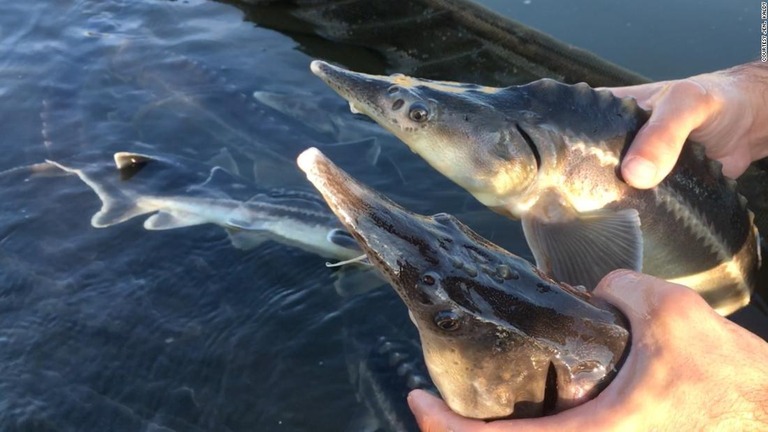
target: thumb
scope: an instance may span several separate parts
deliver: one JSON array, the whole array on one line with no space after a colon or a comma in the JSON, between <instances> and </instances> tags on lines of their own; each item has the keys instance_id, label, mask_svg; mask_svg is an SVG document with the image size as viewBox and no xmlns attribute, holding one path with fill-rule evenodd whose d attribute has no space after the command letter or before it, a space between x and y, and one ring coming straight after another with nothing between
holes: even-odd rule
<instances>
[{"instance_id":1,"label":"thumb","mask_svg":"<svg viewBox=\"0 0 768 432\"><path fill-rule=\"evenodd\" d=\"M639 330L647 326L654 317L669 314L679 314L684 311L703 307L707 304L693 289L651 276L627 270L616 270L605 276L595 289L594 294L612 304L624 313L629 320L633 331ZM705 310L710 310L706 306Z\"/></svg>"},{"instance_id":2,"label":"thumb","mask_svg":"<svg viewBox=\"0 0 768 432\"><path fill-rule=\"evenodd\" d=\"M455 413L439 398L423 390L414 390L408 394L408 403L413 413L422 432L432 432L455 431L468 430L461 424L469 420Z\"/></svg>"},{"instance_id":3,"label":"thumb","mask_svg":"<svg viewBox=\"0 0 768 432\"><path fill-rule=\"evenodd\" d=\"M643 189L655 186L669 174L676 162L683 146L690 133L707 122L716 110L716 102L705 86L692 79L688 79L671 83L664 87L647 102L652 110L651 116L637 134L622 162L622 176L632 186Z\"/></svg>"},{"instance_id":4,"label":"thumb","mask_svg":"<svg viewBox=\"0 0 768 432\"><path fill-rule=\"evenodd\" d=\"M654 277L628 270L621 269L613 271L604 277L595 289L593 293L597 296L604 299L618 308L628 316L633 315L639 317L646 316L654 305L655 290L653 282L658 281Z\"/></svg>"},{"instance_id":5,"label":"thumb","mask_svg":"<svg viewBox=\"0 0 768 432\"><path fill-rule=\"evenodd\" d=\"M629 97L635 99L638 105L645 110L651 110L653 105L652 104L657 94L659 94L669 83L669 81L659 81L661 82L656 82L631 86L619 87L606 87L596 88L596 90L608 90L615 96L621 98L625 98Z\"/></svg>"}]
</instances>

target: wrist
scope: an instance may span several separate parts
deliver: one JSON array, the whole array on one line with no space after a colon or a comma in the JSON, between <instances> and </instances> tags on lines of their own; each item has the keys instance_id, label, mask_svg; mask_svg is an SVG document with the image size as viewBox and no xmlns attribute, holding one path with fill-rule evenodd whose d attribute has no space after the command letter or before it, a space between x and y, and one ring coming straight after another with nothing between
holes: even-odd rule
<instances>
[{"instance_id":1,"label":"wrist","mask_svg":"<svg viewBox=\"0 0 768 432\"><path fill-rule=\"evenodd\" d=\"M723 430L768 430L768 365L763 360L768 353L768 345L765 340L738 327L729 323L736 331L730 333L730 337L737 341L735 346L731 347L731 353L736 351L744 353L739 357L727 356L725 361L731 364L722 370L725 374L720 376L720 388L726 388L730 385L731 391L720 393L721 403L712 404L721 408L712 410L715 414L713 424L721 425ZM712 388L714 396L716 386Z\"/></svg>"},{"instance_id":2,"label":"wrist","mask_svg":"<svg viewBox=\"0 0 768 432\"><path fill-rule=\"evenodd\" d=\"M758 385L750 392L744 394L745 403L747 410L743 411L744 425L754 425L754 429L750 427L742 430L763 430L768 429L768 383L764 379L762 385Z\"/></svg>"},{"instance_id":3,"label":"wrist","mask_svg":"<svg viewBox=\"0 0 768 432\"><path fill-rule=\"evenodd\" d=\"M768 63L756 62L751 62L722 71L723 74L731 78L738 91L737 98L741 99L746 105L745 115L750 123L745 138L749 147L752 161L768 157Z\"/></svg>"}]
</instances>

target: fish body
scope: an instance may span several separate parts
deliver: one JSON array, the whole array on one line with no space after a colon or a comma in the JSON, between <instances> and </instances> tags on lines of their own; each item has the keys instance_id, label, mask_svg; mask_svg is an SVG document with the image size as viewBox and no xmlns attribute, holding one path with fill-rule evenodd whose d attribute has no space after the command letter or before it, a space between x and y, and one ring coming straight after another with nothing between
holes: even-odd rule
<instances>
[{"instance_id":1,"label":"fish body","mask_svg":"<svg viewBox=\"0 0 768 432\"><path fill-rule=\"evenodd\" d=\"M282 92L278 91L256 90L252 95L256 101L282 114L293 121L302 123L318 135L328 137L328 145L335 145L361 142L372 139L382 134L381 129L374 123L367 119L351 119L341 103L337 98L313 92L304 92L293 87Z\"/></svg>"},{"instance_id":2,"label":"fish body","mask_svg":"<svg viewBox=\"0 0 768 432\"><path fill-rule=\"evenodd\" d=\"M355 237L370 261L392 285L406 305L419 333L426 364L436 386L450 407L463 416L484 419L541 416L566 409L590 399L612 379L623 359L630 336L624 316L609 305L595 301L589 294L567 285L554 282L528 262L487 241L450 215L421 216L408 211L351 178L314 148L299 155L298 163L350 233Z\"/></svg>"},{"instance_id":3,"label":"fish body","mask_svg":"<svg viewBox=\"0 0 768 432\"><path fill-rule=\"evenodd\" d=\"M407 394L414 389L420 389L436 392L431 382L423 360L420 347L416 340L386 336L380 336L371 341L364 341L364 345L356 346L355 360L350 362L350 379L358 398L365 406L368 416L356 418L347 430L351 431L407 432L419 430L416 422L406 403ZM359 345L362 341L356 341L354 345Z\"/></svg>"},{"instance_id":4,"label":"fish body","mask_svg":"<svg viewBox=\"0 0 768 432\"><path fill-rule=\"evenodd\" d=\"M98 228L108 227L142 215L149 215L142 225L149 230L165 230L211 223L225 228L234 246L249 250L268 239L329 258L345 260L360 256L360 250L316 193L295 190L260 189L219 166L214 167L180 157L122 152L114 153L114 161L84 157L59 162L48 161L61 169L76 175L97 194L103 207L91 217L91 225Z\"/></svg>"},{"instance_id":5,"label":"fish body","mask_svg":"<svg viewBox=\"0 0 768 432\"><path fill-rule=\"evenodd\" d=\"M521 221L529 245L539 267L557 280L593 289L608 272L621 267L640 271L694 288L721 314L728 314L748 304L760 264L758 234L745 201L736 191L734 182L723 177L719 163L706 159L702 146L687 142L672 173L657 188L637 190L624 183L617 172L622 155L649 116L633 99L614 97L610 92L593 89L584 84L568 85L545 79L525 85L499 88L443 81L422 80L401 75L377 76L348 71L322 62L313 62L312 71L349 102L353 111L366 114L403 141L433 167L471 193L479 201L498 212Z\"/></svg>"}]
</instances>

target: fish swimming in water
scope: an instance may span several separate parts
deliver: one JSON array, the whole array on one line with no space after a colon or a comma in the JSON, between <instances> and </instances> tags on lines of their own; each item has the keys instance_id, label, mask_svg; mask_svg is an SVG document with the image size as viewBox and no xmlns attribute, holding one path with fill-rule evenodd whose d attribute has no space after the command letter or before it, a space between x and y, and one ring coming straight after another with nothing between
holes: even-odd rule
<instances>
[{"instance_id":1,"label":"fish swimming in water","mask_svg":"<svg viewBox=\"0 0 768 432\"><path fill-rule=\"evenodd\" d=\"M361 118L350 118L341 101L334 96L315 92L303 91L292 87L281 91L256 90L252 94L253 99L260 103L281 113L287 117L302 123L320 136L327 136L327 143L354 143L382 135L382 130L372 120Z\"/></svg>"},{"instance_id":2,"label":"fish swimming in water","mask_svg":"<svg viewBox=\"0 0 768 432\"><path fill-rule=\"evenodd\" d=\"M415 430L415 420L404 402L409 392L415 389L430 390L434 391L423 364L419 345L414 340L388 338L382 335L374 342L358 365L355 383L358 385L357 392L375 418L380 423L379 427L385 430L398 431Z\"/></svg>"},{"instance_id":3,"label":"fish swimming in water","mask_svg":"<svg viewBox=\"0 0 768 432\"><path fill-rule=\"evenodd\" d=\"M630 337L626 320L616 309L571 286L554 282L528 262L485 240L450 215L420 216L408 211L351 178L314 148L299 155L298 164L367 255L370 261L392 285L406 305L419 333L426 363L432 379L451 409L464 416L486 419L541 416L560 411L584 402L601 390L615 375L626 353Z\"/></svg>"},{"instance_id":4,"label":"fish swimming in water","mask_svg":"<svg viewBox=\"0 0 768 432\"><path fill-rule=\"evenodd\" d=\"M593 289L602 277L614 269L625 268L643 272L694 288L717 311L725 316L748 304L760 263L757 231L745 199L735 191L735 182L722 176L720 163L706 159L702 146L687 142L673 171L659 186L649 190L637 190L627 185L617 173L620 159L649 115L630 98L621 99L606 90L595 90L584 84L568 85L545 79L525 85L499 88L452 82L424 80L401 75L377 76L353 72L315 60L310 69L350 103L352 110L367 115L398 137L438 171L471 193L478 201L500 213L521 220L525 236L540 269L560 281Z\"/></svg>"},{"instance_id":5,"label":"fish swimming in water","mask_svg":"<svg viewBox=\"0 0 768 432\"><path fill-rule=\"evenodd\" d=\"M389 432L406 432L419 430L413 415L408 408L406 401L408 393L416 388L436 393L424 364L420 346L415 339L393 337L389 335L382 335L371 340L354 340L354 353L348 353L348 364L351 383L359 400L366 408L365 413L359 413L345 430L352 432L370 431ZM348 333L353 333L355 329L350 330L345 328L345 345L347 345L346 339L355 339Z\"/></svg>"},{"instance_id":6,"label":"fish swimming in water","mask_svg":"<svg viewBox=\"0 0 768 432\"><path fill-rule=\"evenodd\" d=\"M148 230L165 230L211 223L225 228L234 246L243 249L252 249L268 239L329 258L347 260L360 256L361 251L352 238L341 226L319 196L309 191L273 189L260 189L219 166L212 167L203 163L175 156L155 155L126 152L118 152L113 155L114 162L87 155L60 162L47 161L65 171L75 174L97 194L103 206L91 219L92 226L99 228L108 227L142 215L150 215L142 225Z\"/></svg>"}]
</instances>

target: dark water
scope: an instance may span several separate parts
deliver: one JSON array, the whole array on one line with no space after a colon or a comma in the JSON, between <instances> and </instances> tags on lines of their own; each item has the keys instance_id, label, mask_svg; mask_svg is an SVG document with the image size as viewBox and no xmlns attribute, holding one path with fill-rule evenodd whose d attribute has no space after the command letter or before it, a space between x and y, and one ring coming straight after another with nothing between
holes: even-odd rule
<instances>
[{"instance_id":1,"label":"dark water","mask_svg":"<svg viewBox=\"0 0 768 432\"><path fill-rule=\"evenodd\" d=\"M680 0L672 2L661 0L651 0L640 2L616 2L609 0L595 0L587 2L565 2L554 0L486 0L482 2L500 13L546 32L559 39L589 50L602 57L655 80L670 79L721 69L760 58L760 2L749 0Z\"/></svg>"},{"instance_id":2,"label":"dark water","mask_svg":"<svg viewBox=\"0 0 768 432\"><path fill-rule=\"evenodd\" d=\"M161 232L145 232L139 219L105 229L91 228L90 216L100 208L98 198L77 178L25 166L85 154L95 158L109 157L114 151L155 151L207 161L226 148L245 172L262 186L307 187L292 161L305 146L319 146L351 173L420 213L445 211L458 214L482 234L530 260L518 227L490 214L369 122L348 118L342 130L321 130L312 126L350 117L346 105L307 71L310 59L296 40L243 20L243 12L229 5L203 1L110 1L78 0L36 4L8 2L0 15L0 114L2 120L0 184L0 430L49 431L334 431L347 429L362 407L348 379L350 331L373 337L383 331L413 337L405 310L393 293L383 289L349 301L335 294L325 259L270 243L248 252L233 249L222 230L208 226ZM272 91L317 105L298 118L282 114L252 98L253 91ZM374 139L382 150L375 166L366 157ZM358 50L325 44L338 55L355 56ZM660 65L658 71L640 70L650 76L666 76ZM708 38L718 29L700 29ZM649 56L658 45L645 46Z\"/></svg>"}]
</instances>

